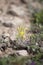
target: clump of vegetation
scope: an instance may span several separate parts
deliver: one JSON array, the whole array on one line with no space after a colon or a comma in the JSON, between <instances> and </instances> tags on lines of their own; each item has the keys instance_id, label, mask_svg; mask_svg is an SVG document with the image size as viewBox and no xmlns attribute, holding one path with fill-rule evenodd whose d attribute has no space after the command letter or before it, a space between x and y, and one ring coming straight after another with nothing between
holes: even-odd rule
<instances>
[{"instance_id":1,"label":"clump of vegetation","mask_svg":"<svg viewBox=\"0 0 43 65\"><path fill-rule=\"evenodd\" d=\"M16 57L8 56L10 57L5 57L0 59L0 65L24 65L25 61L29 60L28 59L28 57L22 57L18 56L20 57Z\"/></svg>"},{"instance_id":2,"label":"clump of vegetation","mask_svg":"<svg viewBox=\"0 0 43 65\"><path fill-rule=\"evenodd\" d=\"M43 57L43 53L39 53L33 57L32 56L32 60L37 64L35 65L43 65L43 60L42 62Z\"/></svg>"},{"instance_id":3,"label":"clump of vegetation","mask_svg":"<svg viewBox=\"0 0 43 65\"><path fill-rule=\"evenodd\" d=\"M37 34L32 34L30 37L30 43L32 44L36 44L37 42L40 46L42 44L43 38L43 33L37 33L39 34L35 33Z\"/></svg>"},{"instance_id":4,"label":"clump of vegetation","mask_svg":"<svg viewBox=\"0 0 43 65\"><path fill-rule=\"evenodd\" d=\"M43 53L39 53L33 57L33 60L37 61L41 61L43 58Z\"/></svg>"},{"instance_id":5,"label":"clump of vegetation","mask_svg":"<svg viewBox=\"0 0 43 65\"><path fill-rule=\"evenodd\" d=\"M31 27L31 31L34 33L39 33L43 32L43 10L40 11L35 13L34 12L32 16L33 20L32 18L32 22L31 25L32 23Z\"/></svg>"},{"instance_id":6,"label":"clump of vegetation","mask_svg":"<svg viewBox=\"0 0 43 65\"><path fill-rule=\"evenodd\" d=\"M43 25L43 10L39 11L41 12L35 13L33 15L33 23L35 23Z\"/></svg>"},{"instance_id":7,"label":"clump of vegetation","mask_svg":"<svg viewBox=\"0 0 43 65\"><path fill-rule=\"evenodd\" d=\"M36 65L43 65L43 52L40 51L41 45L43 45L41 44L43 42L43 10L40 11L41 11L33 14L33 19L31 24L33 25L31 27L32 34L30 38L30 41L33 44L31 45L31 49L33 49L33 51L36 51L36 54L34 55L34 57L32 57L32 60L36 62ZM38 43L38 45L36 43ZM42 1L42 0L41 0ZM36 44L36 45L35 44Z\"/></svg>"},{"instance_id":8,"label":"clump of vegetation","mask_svg":"<svg viewBox=\"0 0 43 65\"><path fill-rule=\"evenodd\" d=\"M35 43L40 41L40 35L38 34L32 34L30 37L30 42L31 44L35 44Z\"/></svg>"},{"instance_id":9,"label":"clump of vegetation","mask_svg":"<svg viewBox=\"0 0 43 65\"><path fill-rule=\"evenodd\" d=\"M35 44L36 42L36 37L33 33L30 37L30 42L31 44Z\"/></svg>"},{"instance_id":10,"label":"clump of vegetation","mask_svg":"<svg viewBox=\"0 0 43 65\"><path fill-rule=\"evenodd\" d=\"M43 2L43 0L38 0L39 2Z\"/></svg>"}]
</instances>

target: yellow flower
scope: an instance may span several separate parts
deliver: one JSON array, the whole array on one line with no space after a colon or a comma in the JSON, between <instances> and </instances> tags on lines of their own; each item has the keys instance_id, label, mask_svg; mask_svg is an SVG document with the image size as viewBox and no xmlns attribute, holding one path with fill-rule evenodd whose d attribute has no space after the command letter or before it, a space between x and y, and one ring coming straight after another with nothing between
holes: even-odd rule
<instances>
[{"instance_id":1,"label":"yellow flower","mask_svg":"<svg viewBox=\"0 0 43 65\"><path fill-rule=\"evenodd\" d=\"M23 37L25 33L23 32L25 31L20 31L20 37Z\"/></svg>"},{"instance_id":2,"label":"yellow flower","mask_svg":"<svg viewBox=\"0 0 43 65\"><path fill-rule=\"evenodd\" d=\"M24 27L18 27L18 36L21 38L23 38L25 34L25 30Z\"/></svg>"}]
</instances>

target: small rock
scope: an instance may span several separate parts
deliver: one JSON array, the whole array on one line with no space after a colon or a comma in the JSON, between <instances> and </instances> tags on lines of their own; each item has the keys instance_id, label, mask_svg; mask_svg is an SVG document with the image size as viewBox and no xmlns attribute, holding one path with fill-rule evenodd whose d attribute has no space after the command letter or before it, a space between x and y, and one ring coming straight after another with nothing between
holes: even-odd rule
<instances>
[{"instance_id":1,"label":"small rock","mask_svg":"<svg viewBox=\"0 0 43 65\"><path fill-rule=\"evenodd\" d=\"M2 24L6 27L13 27L12 23L6 23L6 22Z\"/></svg>"},{"instance_id":2,"label":"small rock","mask_svg":"<svg viewBox=\"0 0 43 65\"><path fill-rule=\"evenodd\" d=\"M28 56L28 52L25 50L17 50L16 53L21 56Z\"/></svg>"},{"instance_id":3,"label":"small rock","mask_svg":"<svg viewBox=\"0 0 43 65\"><path fill-rule=\"evenodd\" d=\"M7 48L7 46L4 42L1 47L1 51L5 51Z\"/></svg>"},{"instance_id":4,"label":"small rock","mask_svg":"<svg viewBox=\"0 0 43 65\"><path fill-rule=\"evenodd\" d=\"M38 43L35 44L38 46Z\"/></svg>"},{"instance_id":5,"label":"small rock","mask_svg":"<svg viewBox=\"0 0 43 65\"><path fill-rule=\"evenodd\" d=\"M0 57L2 57L2 53L3 54L1 50L0 51Z\"/></svg>"},{"instance_id":6,"label":"small rock","mask_svg":"<svg viewBox=\"0 0 43 65\"><path fill-rule=\"evenodd\" d=\"M5 54L9 54L7 55L12 54L15 52L11 49L13 48L7 48L5 52L7 53Z\"/></svg>"},{"instance_id":7,"label":"small rock","mask_svg":"<svg viewBox=\"0 0 43 65\"><path fill-rule=\"evenodd\" d=\"M21 0L21 3L26 4L27 2L26 1L28 0Z\"/></svg>"},{"instance_id":8,"label":"small rock","mask_svg":"<svg viewBox=\"0 0 43 65\"><path fill-rule=\"evenodd\" d=\"M2 54L2 51L0 49L0 54Z\"/></svg>"},{"instance_id":9,"label":"small rock","mask_svg":"<svg viewBox=\"0 0 43 65\"><path fill-rule=\"evenodd\" d=\"M17 16L24 16L25 12L22 6L18 6L20 7L14 5L10 5L8 11L14 12L11 14L15 15L14 14Z\"/></svg>"},{"instance_id":10,"label":"small rock","mask_svg":"<svg viewBox=\"0 0 43 65\"><path fill-rule=\"evenodd\" d=\"M43 54L43 47L41 47L40 50Z\"/></svg>"}]
</instances>

